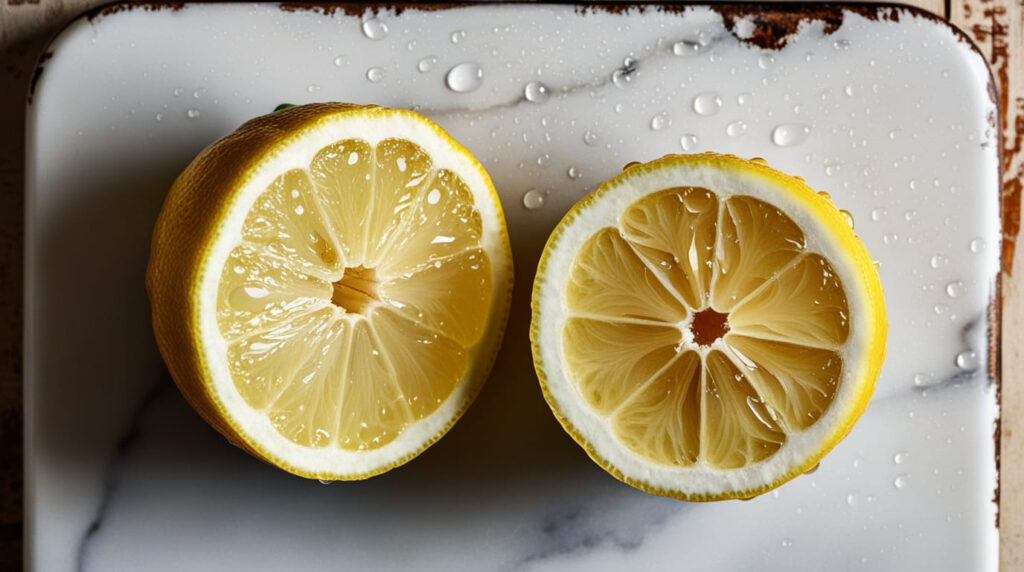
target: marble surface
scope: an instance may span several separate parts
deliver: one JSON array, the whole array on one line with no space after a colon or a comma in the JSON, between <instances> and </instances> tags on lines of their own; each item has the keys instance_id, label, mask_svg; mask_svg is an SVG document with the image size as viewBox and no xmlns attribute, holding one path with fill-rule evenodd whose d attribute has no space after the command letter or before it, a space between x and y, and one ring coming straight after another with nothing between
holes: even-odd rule
<instances>
[{"instance_id":1,"label":"marble surface","mask_svg":"<svg viewBox=\"0 0 1024 572\"><path fill-rule=\"evenodd\" d=\"M845 11L836 30L810 18L777 50L758 49L756 18L702 8L611 13L560 6L500 6L358 14L244 5L195 5L178 10L124 9L77 21L53 45L29 108L26 238L26 530L29 563L37 570L183 570L314 568L579 569L676 569L681 563L718 569L993 569L996 563L994 421L997 415L988 340L994 329L988 310L998 270L998 145L983 59L945 24L901 9L876 20ZM172 179L203 146L279 102L342 100L415 108L439 122L481 159L502 195L516 256L517 280L510 326L494 374L479 399L449 435L413 462L371 481L324 486L282 473L230 446L191 411L169 381L152 341L142 280L152 223ZM562 432L540 397L526 342L531 271L550 228L573 202L629 161L707 149L760 157L834 195L878 261L890 315L889 354L874 400L857 427L813 472L750 502L688 504L639 493L604 473ZM456 93L445 84L448 71L462 63L479 64L484 79L474 91ZM800 143L778 146L771 135L782 124L808 133ZM522 197L533 189L544 196L543 207L528 210ZM531 80L546 85L547 98L526 88ZM711 115L703 104L717 98L722 106Z\"/></svg>"}]
</instances>

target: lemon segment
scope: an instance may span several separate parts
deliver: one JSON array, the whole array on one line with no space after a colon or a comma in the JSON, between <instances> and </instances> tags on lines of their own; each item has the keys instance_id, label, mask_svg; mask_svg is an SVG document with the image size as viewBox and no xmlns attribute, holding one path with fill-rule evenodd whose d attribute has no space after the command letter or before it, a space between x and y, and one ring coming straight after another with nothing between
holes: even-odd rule
<instances>
[{"instance_id":1,"label":"lemon segment","mask_svg":"<svg viewBox=\"0 0 1024 572\"><path fill-rule=\"evenodd\" d=\"M476 395L496 354L511 298L511 255L499 199L481 166L467 152L427 119L408 111L337 104L318 104L293 108L255 119L204 151L175 183L158 221L147 279L159 345L184 396L219 430L257 456L298 475L330 480L364 478L404 463L444 434Z\"/></svg>"},{"instance_id":2,"label":"lemon segment","mask_svg":"<svg viewBox=\"0 0 1024 572\"><path fill-rule=\"evenodd\" d=\"M601 466L620 479L643 490L689 500L744 498L772 489L816 464L848 431L866 405L884 356L886 323L879 279L862 244L833 204L800 181L752 161L711 153L668 157L628 168L578 203L555 229L541 257L534 289L531 336L535 365L547 400L565 428Z\"/></svg>"}]
</instances>

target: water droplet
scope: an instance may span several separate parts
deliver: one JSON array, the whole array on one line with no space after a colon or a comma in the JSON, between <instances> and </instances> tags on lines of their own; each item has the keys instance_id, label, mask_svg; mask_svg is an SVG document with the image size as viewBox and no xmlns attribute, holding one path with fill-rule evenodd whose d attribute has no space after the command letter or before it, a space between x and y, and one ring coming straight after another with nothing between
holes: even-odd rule
<instances>
[{"instance_id":1,"label":"water droplet","mask_svg":"<svg viewBox=\"0 0 1024 572\"><path fill-rule=\"evenodd\" d=\"M545 153L537 157L537 164L540 166L547 166L550 162L550 154Z\"/></svg>"},{"instance_id":2,"label":"water droplet","mask_svg":"<svg viewBox=\"0 0 1024 572\"><path fill-rule=\"evenodd\" d=\"M597 134L592 131L588 130L583 135L583 140L585 144L589 146L594 146L598 144L599 138Z\"/></svg>"},{"instance_id":3,"label":"water droplet","mask_svg":"<svg viewBox=\"0 0 1024 572\"><path fill-rule=\"evenodd\" d=\"M830 161L825 164L825 174L828 176L832 176L836 174L840 171L841 167L839 163L834 161Z\"/></svg>"},{"instance_id":4,"label":"water droplet","mask_svg":"<svg viewBox=\"0 0 1024 572\"><path fill-rule=\"evenodd\" d=\"M527 101L534 103L543 103L549 100L550 94L548 87L540 81L529 81L524 88L524 96Z\"/></svg>"},{"instance_id":5,"label":"water droplet","mask_svg":"<svg viewBox=\"0 0 1024 572\"><path fill-rule=\"evenodd\" d=\"M948 258L940 254L934 254L930 259L929 263L932 268L935 269L939 268L948 264L949 261Z\"/></svg>"},{"instance_id":6,"label":"water droplet","mask_svg":"<svg viewBox=\"0 0 1024 572\"><path fill-rule=\"evenodd\" d=\"M879 222L884 218L887 213L885 209L879 208L871 210L870 217L873 222Z\"/></svg>"},{"instance_id":7,"label":"water droplet","mask_svg":"<svg viewBox=\"0 0 1024 572\"><path fill-rule=\"evenodd\" d=\"M656 114L650 119L650 130L659 131L668 128L672 125L672 118L668 113L663 111Z\"/></svg>"},{"instance_id":8,"label":"water droplet","mask_svg":"<svg viewBox=\"0 0 1024 572\"><path fill-rule=\"evenodd\" d=\"M977 253L981 251L984 247L984 240L981 238L973 238L969 243L969 250L973 253Z\"/></svg>"},{"instance_id":9,"label":"water droplet","mask_svg":"<svg viewBox=\"0 0 1024 572\"><path fill-rule=\"evenodd\" d=\"M769 69L775 61L774 55L767 53L763 53L758 56L757 63L758 67L763 70Z\"/></svg>"},{"instance_id":10,"label":"water droplet","mask_svg":"<svg viewBox=\"0 0 1024 572\"><path fill-rule=\"evenodd\" d=\"M892 244L898 241L898 235L895 233L886 233L883 237L883 242L887 245Z\"/></svg>"},{"instance_id":11,"label":"water droplet","mask_svg":"<svg viewBox=\"0 0 1024 572\"><path fill-rule=\"evenodd\" d=\"M536 189L532 189L523 194L522 200L523 206L528 209L533 210L540 208L544 205L544 196L542 192Z\"/></svg>"},{"instance_id":12,"label":"water droplet","mask_svg":"<svg viewBox=\"0 0 1024 572\"><path fill-rule=\"evenodd\" d=\"M773 143L778 146L783 147L795 146L805 141L809 136L811 129L808 125L794 123L786 123L775 126L771 134L771 138Z\"/></svg>"},{"instance_id":13,"label":"water droplet","mask_svg":"<svg viewBox=\"0 0 1024 572\"><path fill-rule=\"evenodd\" d=\"M752 95L748 92L744 92L737 94L736 99L737 104L741 106L745 106L748 102Z\"/></svg>"},{"instance_id":14,"label":"water droplet","mask_svg":"<svg viewBox=\"0 0 1024 572\"><path fill-rule=\"evenodd\" d=\"M318 479L318 482L322 485L330 485L336 482L332 480Z\"/></svg>"},{"instance_id":15,"label":"water droplet","mask_svg":"<svg viewBox=\"0 0 1024 572\"><path fill-rule=\"evenodd\" d=\"M314 93L320 90L321 89L319 85L313 84L311 84L307 86L307 92L310 93Z\"/></svg>"},{"instance_id":16,"label":"water droplet","mask_svg":"<svg viewBox=\"0 0 1024 572\"><path fill-rule=\"evenodd\" d=\"M386 24L377 18L373 17L365 20L362 23L362 33L368 38L374 40L380 40L385 38L388 32L388 28Z\"/></svg>"},{"instance_id":17,"label":"water droplet","mask_svg":"<svg viewBox=\"0 0 1024 572\"><path fill-rule=\"evenodd\" d=\"M417 68L419 72L424 73L428 72L432 70L436 64L438 60L436 56L426 56L419 60L417 64Z\"/></svg>"},{"instance_id":18,"label":"water droplet","mask_svg":"<svg viewBox=\"0 0 1024 572\"><path fill-rule=\"evenodd\" d=\"M893 486L898 489L902 489L906 487L909 483L909 476L905 474L902 474L894 478Z\"/></svg>"},{"instance_id":19,"label":"water droplet","mask_svg":"<svg viewBox=\"0 0 1024 572\"><path fill-rule=\"evenodd\" d=\"M907 210L904 214L904 219L909 222L915 218L917 214L915 210Z\"/></svg>"},{"instance_id":20,"label":"water droplet","mask_svg":"<svg viewBox=\"0 0 1024 572\"><path fill-rule=\"evenodd\" d=\"M747 130L747 125L744 121L740 120L735 121L731 122L727 125L725 130L727 134L732 137L736 137L745 134Z\"/></svg>"},{"instance_id":21,"label":"water droplet","mask_svg":"<svg viewBox=\"0 0 1024 572\"><path fill-rule=\"evenodd\" d=\"M333 61L333 64L338 67L342 67L346 62L346 60L345 56L344 56L338 55L340 56L335 57Z\"/></svg>"},{"instance_id":22,"label":"water droplet","mask_svg":"<svg viewBox=\"0 0 1024 572\"><path fill-rule=\"evenodd\" d=\"M833 42L833 48L837 50L848 50L851 44L849 40L845 39L838 39Z\"/></svg>"},{"instance_id":23,"label":"water droplet","mask_svg":"<svg viewBox=\"0 0 1024 572\"><path fill-rule=\"evenodd\" d=\"M844 88L844 92L846 96L853 97L856 93L856 89L853 84L847 84Z\"/></svg>"},{"instance_id":24,"label":"water droplet","mask_svg":"<svg viewBox=\"0 0 1024 572\"><path fill-rule=\"evenodd\" d=\"M896 453L893 457L893 462L896 464L901 464L905 462L909 456L908 452L902 451Z\"/></svg>"},{"instance_id":25,"label":"water droplet","mask_svg":"<svg viewBox=\"0 0 1024 572\"><path fill-rule=\"evenodd\" d=\"M812 474L819 470L820 466L820 463L821 462L817 463L806 471L805 470L804 474Z\"/></svg>"},{"instance_id":26,"label":"water droplet","mask_svg":"<svg viewBox=\"0 0 1024 572\"><path fill-rule=\"evenodd\" d=\"M781 540L781 546L785 548L791 547L793 543L792 539L788 538L785 538Z\"/></svg>"},{"instance_id":27,"label":"water droplet","mask_svg":"<svg viewBox=\"0 0 1024 572\"><path fill-rule=\"evenodd\" d=\"M700 53L702 49L701 43L689 40L683 40L674 43L672 46L672 51L675 56L692 56Z\"/></svg>"},{"instance_id":28,"label":"water droplet","mask_svg":"<svg viewBox=\"0 0 1024 572\"><path fill-rule=\"evenodd\" d=\"M184 89L180 87L175 87L172 92L175 97L179 96L183 93Z\"/></svg>"},{"instance_id":29,"label":"water droplet","mask_svg":"<svg viewBox=\"0 0 1024 572\"><path fill-rule=\"evenodd\" d=\"M583 174L575 167L569 167L567 171L567 176L572 180L576 180L580 178Z\"/></svg>"},{"instance_id":30,"label":"water droplet","mask_svg":"<svg viewBox=\"0 0 1024 572\"><path fill-rule=\"evenodd\" d=\"M459 44L466 36L466 32L462 30L456 30L450 34L450 40L452 44Z\"/></svg>"},{"instance_id":31,"label":"water droplet","mask_svg":"<svg viewBox=\"0 0 1024 572\"><path fill-rule=\"evenodd\" d=\"M628 57L623 60L623 65L612 73L612 83L617 87L622 88L632 81L634 75L638 68L637 61L632 58Z\"/></svg>"},{"instance_id":32,"label":"water droplet","mask_svg":"<svg viewBox=\"0 0 1024 572\"><path fill-rule=\"evenodd\" d=\"M163 114L161 113L156 113L155 117L156 121L162 121L163 117Z\"/></svg>"},{"instance_id":33,"label":"water droplet","mask_svg":"<svg viewBox=\"0 0 1024 572\"><path fill-rule=\"evenodd\" d=\"M854 219L852 215L849 211L840 208L840 213L850 228L854 230Z\"/></svg>"},{"instance_id":34,"label":"water droplet","mask_svg":"<svg viewBox=\"0 0 1024 572\"><path fill-rule=\"evenodd\" d=\"M979 367L980 363L977 353L972 350L966 350L961 352L956 356L955 361L956 366L962 370L971 371L976 369Z\"/></svg>"},{"instance_id":35,"label":"water droplet","mask_svg":"<svg viewBox=\"0 0 1024 572\"><path fill-rule=\"evenodd\" d=\"M692 105L695 112L703 116L710 116L719 112L722 107L722 98L717 92L702 92L694 97Z\"/></svg>"},{"instance_id":36,"label":"water droplet","mask_svg":"<svg viewBox=\"0 0 1024 572\"><path fill-rule=\"evenodd\" d=\"M856 493L851 493L847 495L846 499L846 503L849 505L853 505L857 502L858 494Z\"/></svg>"},{"instance_id":37,"label":"water droplet","mask_svg":"<svg viewBox=\"0 0 1024 572\"><path fill-rule=\"evenodd\" d=\"M945 289L948 296L952 298L956 298L963 294L964 289L964 285L961 281L957 280L947 284Z\"/></svg>"},{"instance_id":38,"label":"water droplet","mask_svg":"<svg viewBox=\"0 0 1024 572\"><path fill-rule=\"evenodd\" d=\"M366 77L370 82L375 83L380 82L384 77L384 70L379 67L370 67L366 73Z\"/></svg>"},{"instance_id":39,"label":"water droplet","mask_svg":"<svg viewBox=\"0 0 1024 572\"><path fill-rule=\"evenodd\" d=\"M933 307L934 312L938 315L945 314L949 310L949 306L945 304L939 303Z\"/></svg>"},{"instance_id":40,"label":"water droplet","mask_svg":"<svg viewBox=\"0 0 1024 572\"><path fill-rule=\"evenodd\" d=\"M186 115L189 119L193 119L198 118L201 114L200 109L191 108L186 111Z\"/></svg>"},{"instance_id":41,"label":"water droplet","mask_svg":"<svg viewBox=\"0 0 1024 572\"><path fill-rule=\"evenodd\" d=\"M446 76L446 84L449 89L458 93L466 93L474 91L482 85L484 76L483 68L479 64L472 62L464 62L453 67Z\"/></svg>"},{"instance_id":42,"label":"water droplet","mask_svg":"<svg viewBox=\"0 0 1024 572\"><path fill-rule=\"evenodd\" d=\"M692 134L683 134L680 139L680 144L683 150L688 151L692 151L696 148L698 141L697 135Z\"/></svg>"}]
</instances>

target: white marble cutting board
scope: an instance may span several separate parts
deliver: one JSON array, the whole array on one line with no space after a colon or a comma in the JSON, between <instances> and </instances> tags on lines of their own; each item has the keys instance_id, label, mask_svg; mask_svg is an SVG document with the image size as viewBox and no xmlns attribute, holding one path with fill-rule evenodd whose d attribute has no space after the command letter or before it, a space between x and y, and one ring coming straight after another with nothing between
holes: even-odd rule
<instances>
[{"instance_id":1,"label":"white marble cutting board","mask_svg":"<svg viewBox=\"0 0 1024 572\"><path fill-rule=\"evenodd\" d=\"M486 5L434 10L331 10L246 4L165 6L116 6L73 23L51 46L28 105L26 271L26 560L35 570L241 570L326 569L561 570L992 570L998 560L993 431L998 412L989 337L999 335L990 306L999 273L998 147L988 69L963 35L916 10L816 8L778 50L755 45L764 18L725 6L612 11L561 5ZM444 439L411 463L370 481L326 486L277 471L231 446L191 411L171 383L153 344L143 278L153 221L172 179L200 149L250 118L281 104L322 100L365 102L418 109L447 129L484 163L502 196L518 269L512 317L494 373L475 405ZM853 432L813 472L753 501L691 504L650 496L619 483L590 461L560 428L540 396L527 345L528 295L536 259L550 229L570 205L629 161L706 149L765 158L775 167L804 177L854 215L857 230L879 264L890 318L888 356L873 402ZM475 86L445 77L459 64L479 65L483 80ZM522 199L531 189L544 203L531 210Z\"/></svg>"}]
</instances>

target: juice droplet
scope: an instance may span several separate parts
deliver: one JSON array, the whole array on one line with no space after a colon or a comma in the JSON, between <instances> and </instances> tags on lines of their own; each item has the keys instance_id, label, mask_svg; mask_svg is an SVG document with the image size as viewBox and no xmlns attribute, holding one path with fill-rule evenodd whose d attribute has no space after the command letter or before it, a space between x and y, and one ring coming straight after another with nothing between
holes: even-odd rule
<instances>
[{"instance_id":1,"label":"juice droplet","mask_svg":"<svg viewBox=\"0 0 1024 572\"><path fill-rule=\"evenodd\" d=\"M380 40L385 38L388 32L388 28L386 24L377 18L373 17L362 22L362 31L364 36L372 40Z\"/></svg>"},{"instance_id":2,"label":"juice droplet","mask_svg":"<svg viewBox=\"0 0 1024 572\"><path fill-rule=\"evenodd\" d=\"M425 73L431 71L434 67L438 61L436 56L427 56L421 59L420 59L417 65L418 72Z\"/></svg>"},{"instance_id":3,"label":"juice droplet","mask_svg":"<svg viewBox=\"0 0 1024 572\"><path fill-rule=\"evenodd\" d=\"M956 356L955 361L956 366L961 370L970 371L976 370L980 364L978 356L976 352L972 350L966 350L961 352Z\"/></svg>"},{"instance_id":4,"label":"juice droplet","mask_svg":"<svg viewBox=\"0 0 1024 572\"><path fill-rule=\"evenodd\" d=\"M807 125L796 123L784 123L776 126L771 133L772 142L776 145L782 147L789 147L798 145L806 141L810 134L811 128Z\"/></svg>"},{"instance_id":5,"label":"juice droplet","mask_svg":"<svg viewBox=\"0 0 1024 572\"><path fill-rule=\"evenodd\" d=\"M843 217L846 222L851 229L854 229L854 219L851 213L847 210L841 209L839 212Z\"/></svg>"},{"instance_id":6,"label":"juice droplet","mask_svg":"<svg viewBox=\"0 0 1024 572\"><path fill-rule=\"evenodd\" d=\"M548 87L539 81L529 81L524 88L524 96L527 101L534 103L543 103L549 100L550 94Z\"/></svg>"},{"instance_id":7,"label":"juice droplet","mask_svg":"<svg viewBox=\"0 0 1024 572\"><path fill-rule=\"evenodd\" d=\"M384 70L379 67L372 67L367 70L366 75L367 80L372 83L376 83L381 81L384 77Z\"/></svg>"},{"instance_id":8,"label":"juice droplet","mask_svg":"<svg viewBox=\"0 0 1024 572\"><path fill-rule=\"evenodd\" d=\"M466 93L474 91L482 85L484 76L483 68L479 64L472 62L463 62L451 68L446 76L446 84L449 89L458 93Z\"/></svg>"},{"instance_id":9,"label":"juice droplet","mask_svg":"<svg viewBox=\"0 0 1024 572\"><path fill-rule=\"evenodd\" d=\"M740 120L735 121L731 122L726 126L726 134L732 137L736 137L745 134L747 130L747 125L744 121Z\"/></svg>"},{"instance_id":10,"label":"juice droplet","mask_svg":"<svg viewBox=\"0 0 1024 572\"><path fill-rule=\"evenodd\" d=\"M696 148L698 141L697 135L691 134L683 134L680 139L680 144L681 148L685 151L692 151Z\"/></svg>"},{"instance_id":11,"label":"juice droplet","mask_svg":"<svg viewBox=\"0 0 1024 572\"><path fill-rule=\"evenodd\" d=\"M672 117L666 112L660 112L653 116L650 122L650 130L659 131L671 127L672 123Z\"/></svg>"},{"instance_id":12,"label":"juice droplet","mask_svg":"<svg viewBox=\"0 0 1024 572\"><path fill-rule=\"evenodd\" d=\"M528 209L533 210L541 208L544 204L544 196L542 192L536 189L532 189L523 194L522 200L523 206Z\"/></svg>"},{"instance_id":13,"label":"juice droplet","mask_svg":"<svg viewBox=\"0 0 1024 572\"><path fill-rule=\"evenodd\" d=\"M694 97L692 105L695 112L703 116L710 116L719 112L722 107L722 98L717 92L702 92Z\"/></svg>"}]
</instances>

